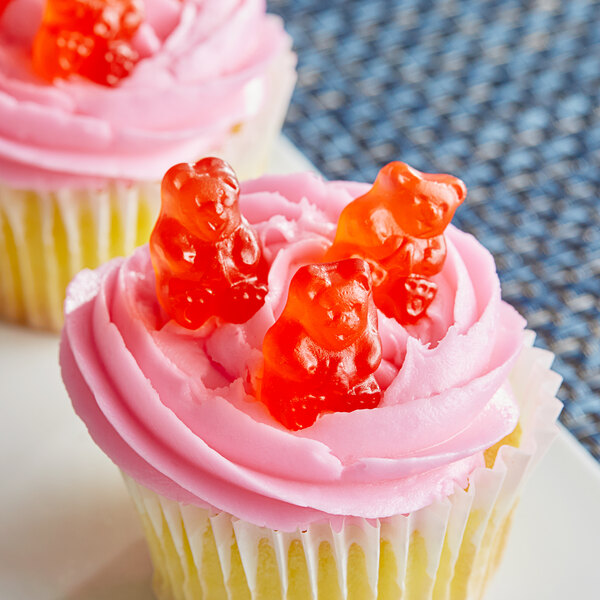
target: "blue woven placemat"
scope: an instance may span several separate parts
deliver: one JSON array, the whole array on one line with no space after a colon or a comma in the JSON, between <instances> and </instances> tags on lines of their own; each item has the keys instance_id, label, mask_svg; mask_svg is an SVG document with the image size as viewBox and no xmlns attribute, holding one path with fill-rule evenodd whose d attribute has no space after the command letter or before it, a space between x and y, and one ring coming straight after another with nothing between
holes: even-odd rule
<instances>
[{"instance_id":1,"label":"blue woven placemat","mask_svg":"<svg viewBox=\"0 0 600 600\"><path fill-rule=\"evenodd\" d=\"M467 203L454 218L458 226L476 235L495 255L506 299L524 314L538 334L537 344L553 351L557 356L554 368L565 378L559 394L565 405L561 421L600 460L600 1L575 0L329 0L270 0L268 10L283 15L299 56L299 81L284 131L327 177L372 181L381 165L397 158L428 172L450 172L464 179L469 189Z\"/></svg>"}]
</instances>

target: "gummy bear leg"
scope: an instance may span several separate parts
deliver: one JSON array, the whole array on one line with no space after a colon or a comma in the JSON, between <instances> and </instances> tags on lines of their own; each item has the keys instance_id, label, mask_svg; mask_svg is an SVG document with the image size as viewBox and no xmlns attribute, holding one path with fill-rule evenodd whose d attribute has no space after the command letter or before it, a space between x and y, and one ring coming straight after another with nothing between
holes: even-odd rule
<instances>
[{"instance_id":1,"label":"gummy bear leg","mask_svg":"<svg viewBox=\"0 0 600 600\"><path fill-rule=\"evenodd\" d=\"M396 317L400 322L413 323L424 315L434 298L437 291L437 285L424 277L416 276L410 276L405 278L399 279L394 283L394 290L396 295L399 299L398 305L400 314L400 318ZM405 321L400 321L401 317Z\"/></svg>"},{"instance_id":2,"label":"gummy bear leg","mask_svg":"<svg viewBox=\"0 0 600 600\"><path fill-rule=\"evenodd\" d=\"M418 319L424 315L435 297L437 290L437 284L423 277L414 275L406 277L397 277L392 280L388 278L384 284L376 289L374 295L377 306L387 316L395 319L402 325L415 323Z\"/></svg>"},{"instance_id":3,"label":"gummy bear leg","mask_svg":"<svg viewBox=\"0 0 600 600\"><path fill-rule=\"evenodd\" d=\"M215 300L212 291L209 287L190 285L190 282L177 279L171 279L168 284L169 290L169 302L172 306L171 313L175 320L181 323L186 323L188 328L195 329L199 327L209 318L214 314L215 306Z\"/></svg>"},{"instance_id":4,"label":"gummy bear leg","mask_svg":"<svg viewBox=\"0 0 600 600\"><path fill-rule=\"evenodd\" d=\"M273 410L282 424L289 429L296 430L312 425L316 420L325 405L325 400L323 396L305 395L286 395L283 390L277 401L278 406L273 408Z\"/></svg>"},{"instance_id":5,"label":"gummy bear leg","mask_svg":"<svg viewBox=\"0 0 600 600\"><path fill-rule=\"evenodd\" d=\"M370 408L375 408L379 403L381 399L381 390L373 375L370 375L367 379L349 390L346 394L341 394L336 398L335 405L335 410L345 412L350 412L354 410Z\"/></svg>"},{"instance_id":6,"label":"gummy bear leg","mask_svg":"<svg viewBox=\"0 0 600 600\"><path fill-rule=\"evenodd\" d=\"M264 299L268 290L266 284L259 284L254 280L246 281L241 281L233 285L228 289L224 291L222 299L219 303L218 310L218 316L231 323L243 323L247 321L261 308L264 303Z\"/></svg>"}]
</instances>

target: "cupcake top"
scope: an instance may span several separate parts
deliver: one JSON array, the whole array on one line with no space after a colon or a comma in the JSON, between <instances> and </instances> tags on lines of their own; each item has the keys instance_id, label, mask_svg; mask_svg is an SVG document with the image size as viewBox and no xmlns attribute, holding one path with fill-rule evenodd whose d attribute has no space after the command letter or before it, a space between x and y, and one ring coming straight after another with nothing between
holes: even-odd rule
<instances>
[{"instance_id":1,"label":"cupcake top","mask_svg":"<svg viewBox=\"0 0 600 600\"><path fill-rule=\"evenodd\" d=\"M282 63L291 74L295 60L290 51L291 43L279 18L265 14L265 0L144 0L144 19L130 43L140 58L131 72L111 88L76 76L47 82L34 72L32 65L32 44L42 18L44 0L11 0L0 18L0 179L12 186L42 190L99 185L109 179L153 181L171 165L185 157L200 156L220 145L233 129L258 113L273 93L272 71Z\"/></svg>"},{"instance_id":2,"label":"cupcake top","mask_svg":"<svg viewBox=\"0 0 600 600\"><path fill-rule=\"evenodd\" d=\"M345 412L325 412L311 425L296 431L283 426L257 397L263 361L263 338L283 312L291 279L301 266L320 262L332 246L340 213L351 200L369 191L368 185L345 182L325 182L310 174L265 177L243 184L239 208L259 237L268 267L268 289L262 307L243 324L210 319L197 329L185 329L168 316L157 300L156 281L147 245L128 258L114 260L97 270L81 272L69 287L61 349L62 374L76 411L85 421L93 438L118 466L142 484L174 500L217 508L259 525L289 531L326 517L380 518L414 511L452 493L456 485L466 487L469 474L484 462L482 452L514 429L519 412L506 377L522 346L524 320L502 300L493 258L473 237L450 226L445 233L447 255L442 271L430 277L438 292L423 317L405 325L377 310L382 359L373 375L382 393L378 406Z\"/></svg>"}]
</instances>

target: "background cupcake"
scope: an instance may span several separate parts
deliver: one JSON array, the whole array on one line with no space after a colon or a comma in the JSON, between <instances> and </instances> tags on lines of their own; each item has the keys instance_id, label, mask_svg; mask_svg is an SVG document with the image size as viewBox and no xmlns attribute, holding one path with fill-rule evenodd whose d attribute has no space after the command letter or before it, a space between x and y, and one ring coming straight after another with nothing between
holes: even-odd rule
<instances>
[{"instance_id":1,"label":"background cupcake","mask_svg":"<svg viewBox=\"0 0 600 600\"><path fill-rule=\"evenodd\" d=\"M32 70L31 47L43 13L43 0L11 0L0 18L0 295L0 316L42 327L58 328L62 321L62 303L67 282L83 267L93 267L113 256L125 254L147 239L160 203L155 173L164 172L171 164L208 154L223 155L235 166L242 178L256 175L265 169L269 152L283 120L295 78L295 59L279 19L266 15L264 2L252 0L237 2L186 0L146 0L144 4L145 17L130 44L139 57L131 73L110 88L77 76L47 82Z\"/></svg>"},{"instance_id":2,"label":"background cupcake","mask_svg":"<svg viewBox=\"0 0 600 600\"><path fill-rule=\"evenodd\" d=\"M293 432L282 426L256 397L260 370L262 339L284 307L290 280L300 265L317 262L331 245L342 208L369 188L361 184L325 183L310 175L265 178L244 184L240 205L259 235L270 270L265 305L241 326L213 321L194 331L173 323L159 305L148 248L142 247L126 260L117 259L97 271L80 273L70 290L61 348L62 375L75 407L97 443L124 472L146 531L156 572L158 597L200 597L200 593L231 598L268 595L292 598L477 598L500 556L508 524L524 478L555 434L554 422L560 406L554 397L559 378L549 371L550 353L530 348L533 336L524 333L524 320L500 298L500 288L491 255L471 237L450 226L445 239L449 250L443 270L432 278L439 289L424 318L406 327L378 312L383 357L375 376L384 396L377 408L324 414L314 424Z\"/></svg>"}]
</instances>

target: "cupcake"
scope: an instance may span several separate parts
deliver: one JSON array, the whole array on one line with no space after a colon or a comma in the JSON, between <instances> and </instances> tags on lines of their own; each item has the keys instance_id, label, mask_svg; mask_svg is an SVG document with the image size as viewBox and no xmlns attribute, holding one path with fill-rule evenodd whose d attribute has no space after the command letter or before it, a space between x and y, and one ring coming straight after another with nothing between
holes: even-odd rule
<instances>
[{"instance_id":1,"label":"cupcake","mask_svg":"<svg viewBox=\"0 0 600 600\"><path fill-rule=\"evenodd\" d=\"M38 327L60 329L65 286L79 269L95 267L113 257L131 253L135 247L147 241L160 205L159 175L178 161L214 154L227 158L242 179L262 175L284 117L295 80L295 58L280 19L266 14L263 0L112 0L101 3L84 0L10 0L0 8L0 273L0 317Z\"/></svg>"},{"instance_id":2,"label":"cupcake","mask_svg":"<svg viewBox=\"0 0 600 600\"><path fill-rule=\"evenodd\" d=\"M171 168L163 182L163 206L149 245L76 277L68 289L60 355L63 379L74 407L98 445L121 470L144 527L155 571L154 584L157 598L294 598L478 599L499 560L523 482L556 433L558 375L549 370L552 354L532 347L533 337L516 311L503 302L492 256L473 237L447 224L467 192L458 178L424 174L398 162L383 168L374 185L324 181L311 174L264 177L239 185L230 169L215 158Z\"/></svg>"}]
</instances>

